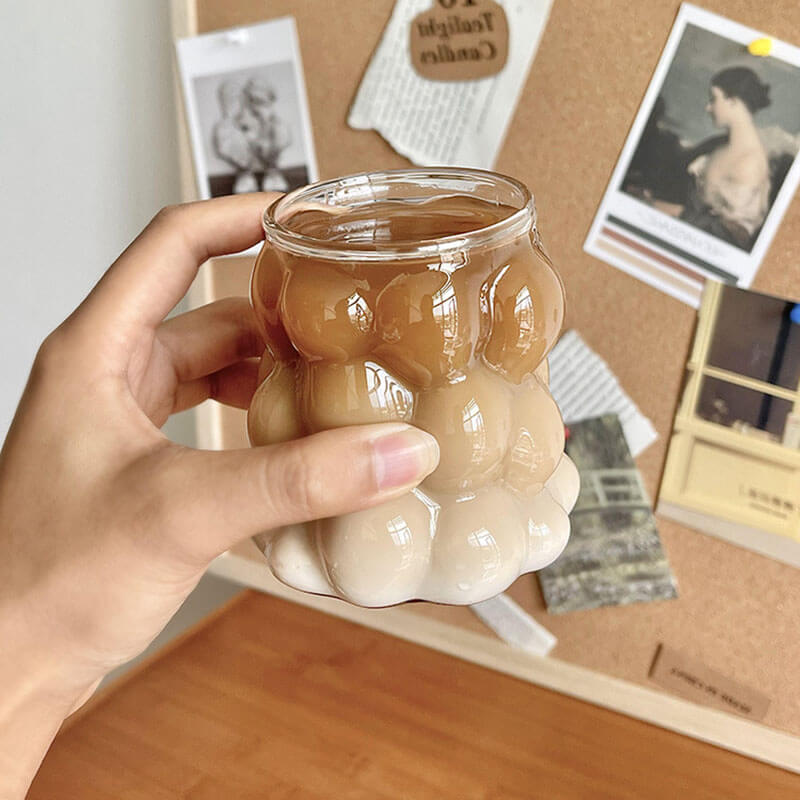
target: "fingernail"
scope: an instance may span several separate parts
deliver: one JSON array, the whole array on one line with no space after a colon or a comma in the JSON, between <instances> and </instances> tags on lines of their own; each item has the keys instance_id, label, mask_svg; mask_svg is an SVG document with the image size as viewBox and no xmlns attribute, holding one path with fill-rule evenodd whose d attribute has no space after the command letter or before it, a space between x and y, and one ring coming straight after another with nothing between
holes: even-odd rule
<instances>
[{"instance_id":1,"label":"fingernail","mask_svg":"<svg viewBox=\"0 0 800 800\"><path fill-rule=\"evenodd\" d=\"M410 426L404 429L383 435L373 441L374 466L377 485L380 491L415 485L436 468L439 460L439 447L436 438L425 432Z\"/></svg>"}]
</instances>

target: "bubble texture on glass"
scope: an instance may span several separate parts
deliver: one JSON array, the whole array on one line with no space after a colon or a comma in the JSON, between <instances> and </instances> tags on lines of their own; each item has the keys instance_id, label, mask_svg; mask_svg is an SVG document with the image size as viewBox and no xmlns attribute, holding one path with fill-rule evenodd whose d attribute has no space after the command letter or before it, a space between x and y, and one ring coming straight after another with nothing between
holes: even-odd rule
<instances>
[{"instance_id":1,"label":"bubble texture on glass","mask_svg":"<svg viewBox=\"0 0 800 800\"><path fill-rule=\"evenodd\" d=\"M452 258L349 263L298 256L267 244L256 261L251 286L252 302L268 346L261 378L248 414L248 431L252 445L265 445L344 425L402 420L435 435L442 451L438 468L414 491L369 510L266 532L255 539L278 580L303 591L333 595L362 606L385 606L415 599L451 604L472 604L501 593L520 575L547 566L562 552L569 534L569 514L578 494L578 472L564 453L564 425L549 389L546 356L561 328L564 310L563 286L533 233L492 247L466 249L454 267ZM468 197L451 197L425 206L432 232L440 234L455 217L489 225L503 210ZM380 241L374 210L372 220L336 215L338 235L369 235ZM316 236L336 237L332 227L316 211L308 221ZM382 233L393 240L403 236L403 218Z\"/></svg>"}]
</instances>

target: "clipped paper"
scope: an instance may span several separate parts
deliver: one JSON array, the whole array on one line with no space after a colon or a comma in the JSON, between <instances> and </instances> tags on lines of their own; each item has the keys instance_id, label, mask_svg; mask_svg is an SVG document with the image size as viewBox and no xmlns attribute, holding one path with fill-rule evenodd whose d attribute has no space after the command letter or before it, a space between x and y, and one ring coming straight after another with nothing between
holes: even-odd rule
<instances>
[{"instance_id":1,"label":"clipped paper","mask_svg":"<svg viewBox=\"0 0 800 800\"><path fill-rule=\"evenodd\" d=\"M619 417L631 455L637 456L657 439L658 435L650 420L644 416L623 389L605 361L590 349L575 330L570 330L562 336L549 355L550 375L550 390L561 411L565 424L569 425L585 419L611 413Z\"/></svg>"},{"instance_id":2,"label":"clipped paper","mask_svg":"<svg viewBox=\"0 0 800 800\"><path fill-rule=\"evenodd\" d=\"M507 15L510 36L507 64L496 76L474 80L446 82L426 80L418 75L412 67L409 44L410 26L415 17L431 7L431 0L397 0L390 20L368 67L348 116L348 124L355 129L376 129L397 152L419 165L461 166L488 169L493 167L535 54L548 17L552 0L500 1ZM452 48L457 41L458 34L442 31L442 42ZM464 17L470 11L456 6L452 15Z\"/></svg>"}]
</instances>

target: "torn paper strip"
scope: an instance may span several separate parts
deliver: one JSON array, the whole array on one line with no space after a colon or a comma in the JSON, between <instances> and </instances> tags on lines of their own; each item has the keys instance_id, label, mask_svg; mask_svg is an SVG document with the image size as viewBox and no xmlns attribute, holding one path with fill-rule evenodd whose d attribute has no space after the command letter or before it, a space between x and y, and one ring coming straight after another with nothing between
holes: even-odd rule
<instances>
[{"instance_id":1,"label":"torn paper strip","mask_svg":"<svg viewBox=\"0 0 800 800\"><path fill-rule=\"evenodd\" d=\"M508 596L503 594L470 606L473 612L502 639L512 646L538 656L547 656L557 643L557 638Z\"/></svg>"},{"instance_id":2,"label":"torn paper strip","mask_svg":"<svg viewBox=\"0 0 800 800\"><path fill-rule=\"evenodd\" d=\"M644 416L623 389L605 361L590 349L575 330L570 330L562 336L549 355L551 379L550 390L560 409L566 425L589 418L615 412L619 418L631 453L636 456L657 439L657 434L650 420Z\"/></svg>"},{"instance_id":3,"label":"torn paper strip","mask_svg":"<svg viewBox=\"0 0 800 800\"><path fill-rule=\"evenodd\" d=\"M398 153L421 165L461 166L492 169L535 54L548 17L552 0L499 0L507 15L510 35L508 62L498 75L477 80L451 82L433 81L422 78L413 70L409 50L409 25L414 17L431 6L432 0L397 0L392 16L362 81L348 118L351 128L377 130Z\"/></svg>"}]
</instances>

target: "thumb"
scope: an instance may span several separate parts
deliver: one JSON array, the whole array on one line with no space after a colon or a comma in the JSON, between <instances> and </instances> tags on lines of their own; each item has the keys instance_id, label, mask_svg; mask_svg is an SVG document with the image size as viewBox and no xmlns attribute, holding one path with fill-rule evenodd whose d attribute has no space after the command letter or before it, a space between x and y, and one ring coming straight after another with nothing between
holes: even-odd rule
<instances>
[{"instance_id":1,"label":"thumb","mask_svg":"<svg viewBox=\"0 0 800 800\"><path fill-rule=\"evenodd\" d=\"M436 468L439 458L438 444L430 434L405 424L384 423L335 429L288 442L243 450L219 451L188 451L190 476L183 474L181 507L195 509L186 521L185 544L193 558L210 560L245 538L279 526L339 515L378 504L410 490Z\"/></svg>"}]
</instances>

